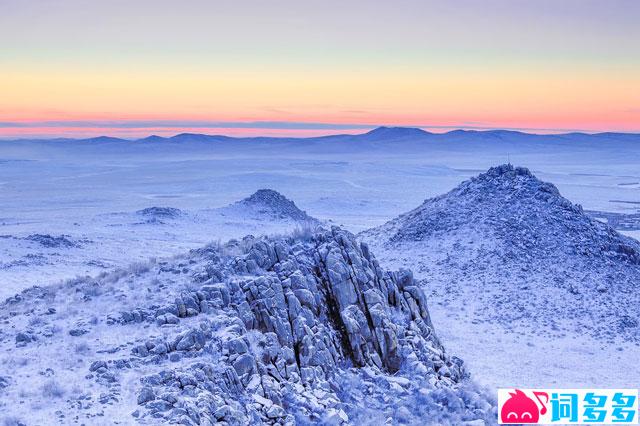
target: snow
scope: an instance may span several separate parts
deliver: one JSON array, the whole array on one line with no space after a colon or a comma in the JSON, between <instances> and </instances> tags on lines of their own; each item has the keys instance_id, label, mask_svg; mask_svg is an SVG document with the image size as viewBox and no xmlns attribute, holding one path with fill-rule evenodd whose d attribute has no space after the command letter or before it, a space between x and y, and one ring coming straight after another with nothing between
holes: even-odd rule
<instances>
[{"instance_id":1,"label":"snow","mask_svg":"<svg viewBox=\"0 0 640 426\"><path fill-rule=\"evenodd\" d=\"M615 134L534 136L512 132L457 132L441 135L385 128L367 136L334 136L301 140L260 138L238 139L192 135L135 142L110 139L0 142L0 298L5 299L31 286L61 286L61 280L104 274L102 279L135 290L136 275L175 256L179 264L189 250L247 235L283 234L305 225L298 221L229 207L262 189L274 190L326 225L338 224L355 233L376 227L420 205L425 199L446 193L464 181L508 160L528 168L539 180L553 183L564 197L591 212L625 214L616 217L626 223L639 213L640 136ZM539 302L549 297L551 317L536 331L533 317L505 327L507 317L489 310L490 294L479 298L474 286L464 286L464 263L475 258L486 237L482 232L443 235L436 246L392 250L371 246L384 269L411 268L425 289L435 330L449 353L464 359L472 378L492 392L498 387L636 387L640 382L639 347L635 341L617 336L594 336L591 330L576 330L574 321L553 318L564 293L547 285L541 295L529 290L524 293ZM22 396L13 381L1 391L0 404L14 407L6 415L42 424L54 414L47 405L64 410L70 396L80 405L82 393L101 393L98 382L85 389L73 388L87 373L87 359L107 347L119 352L123 334L129 342L148 337L148 330L131 323L116 335L103 323L92 324L88 307L99 319L112 312L117 298L102 297L96 288L92 304L85 306L80 294L63 292L54 300L59 312L17 317L1 335L0 376L9 376L13 370L23 371ZM138 407L136 399L142 371L128 370L121 379L117 404L104 404L104 418L127 418ZM29 320L58 336L60 344L49 348L55 377L40 360L39 343L26 345L19 354L13 354L17 333L29 327ZM561 269L556 265L548 271L518 272L517 285L536 286ZM160 284L177 290L189 287L190 281L180 274L171 274L171 280ZM500 285L515 285L496 268L488 268ZM350 377L354 389L366 390L369 377ZM91 327L91 333L74 338L67 331ZM150 303L162 301L154 292L138 294ZM620 231L637 240L640 231L632 226ZM631 304L635 299L621 294L621 303ZM454 244L463 242L468 249L462 251ZM601 279L596 272L591 282Z\"/></svg>"},{"instance_id":2,"label":"snow","mask_svg":"<svg viewBox=\"0 0 640 426\"><path fill-rule=\"evenodd\" d=\"M13 402L10 413L30 424L82 422L98 423L107 418L125 424L135 417L143 423L178 421L182 424L211 424L215 419L241 423L304 424L334 417L338 425L370 412L384 419L401 415L412 424L426 411L445 422L492 419L494 397L481 395L473 383L467 381L462 361L448 355L439 342L429 318L424 296L409 273L392 274L381 270L372 254L351 235L336 228L292 237L269 239L245 238L241 244L211 245L177 258L137 265L93 278L73 280L53 286L33 288L7 301L0 320L13 332L1 339L0 375L6 385L2 401ZM399 400L408 394L420 394L415 399Z\"/></svg>"},{"instance_id":3,"label":"snow","mask_svg":"<svg viewBox=\"0 0 640 426\"><path fill-rule=\"evenodd\" d=\"M361 233L361 239L369 242L386 266L394 268L411 266L424 281L423 287L429 291L434 320L443 328L445 341L471 363L476 379L493 387L517 386L526 387L596 387L602 383L623 388L637 386L640 370L634 361L640 353L638 282L640 278L640 243L618 234L606 225L587 216L580 207L563 198L553 186L538 179L527 170L505 165L493 169L460 185L448 193L426 201L417 208L381 226Z\"/></svg>"}]
</instances>

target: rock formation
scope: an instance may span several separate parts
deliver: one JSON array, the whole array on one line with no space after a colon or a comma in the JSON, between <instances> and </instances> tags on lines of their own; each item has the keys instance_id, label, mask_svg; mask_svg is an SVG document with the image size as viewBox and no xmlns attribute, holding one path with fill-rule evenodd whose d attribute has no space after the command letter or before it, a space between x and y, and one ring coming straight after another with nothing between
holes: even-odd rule
<instances>
[{"instance_id":1,"label":"rock formation","mask_svg":"<svg viewBox=\"0 0 640 426\"><path fill-rule=\"evenodd\" d=\"M470 383L461 360L447 354L437 337L429 315L426 298L409 271L385 272L364 243L358 243L351 233L335 228L305 235L275 239L250 237L221 246L208 246L173 262L160 262L131 272L69 282L56 289L34 289L4 303L14 312L11 321L42 309L49 319L20 328L13 344L21 351L47 353L45 348L63 344L45 331L57 317L69 323L68 339L98 343L85 365L83 379L94 383L101 392L90 398L91 403L74 405L69 412L90 420L111 409L123 415L119 406L138 406L124 415L143 424L172 423L194 425L225 424L356 424L365 420L374 423L454 423L494 421L494 405ZM79 294L78 311L72 318L60 316L51 301L51 294ZM84 316L100 307L112 311L87 320ZM10 387L20 382L21 370L9 377ZM124 383L137 383L129 394ZM71 296L61 296L67 304Z\"/></svg>"},{"instance_id":2,"label":"rock formation","mask_svg":"<svg viewBox=\"0 0 640 426\"><path fill-rule=\"evenodd\" d=\"M523 325L537 332L546 325L559 334L569 330L587 333L611 341L617 337L640 340L638 284L640 280L640 243L617 232L607 225L586 215L581 207L564 198L553 184L541 181L525 168L501 165L464 182L446 194L426 200L421 206L381 226L362 233L361 239L369 242L385 258L404 257L420 270L426 272L431 287L459 299L454 293L466 292L483 305L478 314L513 329L514 324ZM399 267L404 262L394 262Z\"/></svg>"},{"instance_id":3,"label":"rock formation","mask_svg":"<svg viewBox=\"0 0 640 426\"><path fill-rule=\"evenodd\" d=\"M252 216L266 219L289 220L299 222L305 222L311 224L318 224L317 220L298 208L295 203L276 191L269 189L260 189L250 196L229 206L227 209L233 209L243 215L252 215Z\"/></svg>"}]
</instances>

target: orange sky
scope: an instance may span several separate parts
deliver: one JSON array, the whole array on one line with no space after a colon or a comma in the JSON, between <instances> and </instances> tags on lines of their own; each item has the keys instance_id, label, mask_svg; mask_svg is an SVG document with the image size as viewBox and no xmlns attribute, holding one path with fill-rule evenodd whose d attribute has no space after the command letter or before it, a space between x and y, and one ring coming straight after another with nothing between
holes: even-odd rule
<instances>
[{"instance_id":1,"label":"orange sky","mask_svg":"<svg viewBox=\"0 0 640 426\"><path fill-rule=\"evenodd\" d=\"M604 6L596 1L532 2L487 1L481 9L475 2L401 1L398 7L360 2L341 7L339 2L294 7L290 1L268 7L259 2L189 2L178 10L172 2L110 2L101 6L72 0L59 2L10 2L0 20L0 137L40 135L56 136L173 134L193 127L217 133L216 128L235 134L309 135L361 130L364 125L420 126L433 130L445 128L513 128L539 132L588 131L640 132L640 11L639 2L615 1ZM237 123L278 122L252 128ZM567 6L573 3L582 5L578 10Z\"/></svg>"}]
</instances>

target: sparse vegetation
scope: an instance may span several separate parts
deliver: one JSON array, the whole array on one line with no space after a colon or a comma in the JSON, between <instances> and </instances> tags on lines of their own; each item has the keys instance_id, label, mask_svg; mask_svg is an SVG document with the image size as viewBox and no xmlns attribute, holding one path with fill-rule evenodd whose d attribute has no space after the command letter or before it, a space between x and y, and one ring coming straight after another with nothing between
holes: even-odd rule
<instances>
[{"instance_id":1,"label":"sparse vegetation","mask_svg":"<svg viewBox=\"0 0 640 426\"><path fill-rule=\"evenodd\" d=\"M74 346L74 349L77 354L88 355L91 351L91 350L87 342L80 342Z\"/></svg>"},{"instance_id":2,"label":"sparse vegetation","mask_svg":"<svg viewBox=\"0 0 640 426\"><path fill-rule=\"evenodd\" d=\"M61 398L65 395L65 390L60 383L59 383L54 379L49 379L41 386L42 394L45 398Z\"/></svg>"}]
</instances>

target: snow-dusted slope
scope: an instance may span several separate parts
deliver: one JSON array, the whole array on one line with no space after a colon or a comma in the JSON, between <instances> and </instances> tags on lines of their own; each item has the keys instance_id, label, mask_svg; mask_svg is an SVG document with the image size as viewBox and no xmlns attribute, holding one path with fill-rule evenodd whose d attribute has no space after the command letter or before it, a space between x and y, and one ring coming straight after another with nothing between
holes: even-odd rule
<instances>
[{"instance_id":1,"label":"snow-dusted slope","mask_svg":"<svg viewBox=\"0 0 640 426\"><path fill-rule=\"evenodd\" d=\"M540 181L526 169L503 164L463 183L448 193L425 201L421 206L381 226L364 233L361 238L402 254L410 253L417 256L428 280L430 275L444 276L452 293L471 291L484 307L476 313L480 319L498 322L510 327L526 327L538 332L546 332L545 325L558 334L569 332L586 333L605 340L640 340L640 287L640 242L621 235L606 225L585 215L580 207L563 198L552 184Z\"/></svg>"},{"instance_id":2,"label":"snow-dusted slope","mask_svg":"<svg viewBox=\"0 0 640 426\"><path fill-rule=\"evenodd\" d=\"M164 206L150 206L135 210L111 212L88 217L74 216L62 217L62 223L56 225L66 233L54 235L36 233L45 230L57 229L51 224L25 221L17 226L4 226L14 234L0 234L0 301L32 285L44 285L79 275L93 275L117 266L121 267L135 261L145 261L151 257L162 257L178 253L216 241L225 241L231 238L241 238L247 234L258 235L282 234L297 228L315 228L320 222L299 209L293 202L273 190L260 190L243 200L226 207L193 210ZM7 224L0 222L0 228Z\"/></svg>"},{"instance_id":3,"label":"snow-dusted slope","mask_svg":"<svg viewBox=\"0 0 640 426\"><path fill-rule=\"evenodd\" d=\"M334 227L332 230L277 239L246 239L196 250L174 259L133 265L127 269L47 287L34 287L3 303L0 312L3 327L0 342L0 403L8 422L32 424L174 423L207 425L220 421L230 424L377 424L482 424L482 419L493 424L496 414L493 404L469 382L461 360L447 354L436 336L423 293L408 270L393 273L382 270L366 245L357 243L353 235Z\"/></svg>"}]
</instances>

